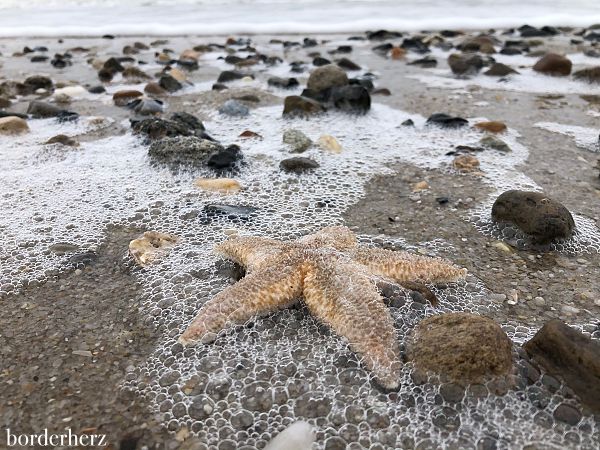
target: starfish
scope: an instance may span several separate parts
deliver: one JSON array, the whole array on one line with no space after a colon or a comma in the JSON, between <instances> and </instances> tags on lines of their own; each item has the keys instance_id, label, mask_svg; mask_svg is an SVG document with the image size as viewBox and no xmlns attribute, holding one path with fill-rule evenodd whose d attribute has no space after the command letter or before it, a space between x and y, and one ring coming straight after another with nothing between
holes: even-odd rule
<instances>
[{"instance_id":1,"label":"starfish","mask_svg":"<svg viewBox=\"0 0 600 450\"><path fill-rule=\"evenodd\" d=\"M326 227L316 233L291 241L281 241L259 237L233 237L216 246L216 252L246 268L246 276L205 303L179 339L183 345L212 342L220 331L231 325L244 323L256 315L264 315L289 306L302 297L312 315L348 341L350 348L360 356L362 363L374 376L381 386L395 390L399 384L401 365L399 345L392 318L375 284L382 281L403 284L452 282L464 277L467 271L443 259L417 255L406 252L359 246L355 236L346 226Z\"/></svg>"}]
</instances>

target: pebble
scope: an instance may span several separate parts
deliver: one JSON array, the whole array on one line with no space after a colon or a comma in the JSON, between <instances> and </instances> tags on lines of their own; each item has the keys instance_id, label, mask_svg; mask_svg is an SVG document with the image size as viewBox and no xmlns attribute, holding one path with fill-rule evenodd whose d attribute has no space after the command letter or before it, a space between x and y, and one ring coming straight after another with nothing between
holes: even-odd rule
<instances>
[{"instance_id":1,"label":"pebble","mask_svg":"<svg viewBox=\"0 0 600 450\"><path fill-rule=\"evenodd\" d=\"M0 135L17 135L24 134L29 132L29 127L25 119L13 116L9 116L0 118Z\"/></svg>"},{"instance_id":2,"label":"pebble","mask_svg":"<svg viewBox=\"0 0 600 450\"><path fill-rule=\"evenodd\" d=\"M312 140L305 135L302 131L294 129L288 129L283 132L282 141L291 147L290 151L294 153L300 153L305 151L313 145Z\"/></svg>"},{"instance_id":3,"label":"pebble","mask_svg":"<svg viewBox=\"0 0 600 450\"><path fill-rule=\"evenodd\" d=\"M245 105L238 101L233 99L228 99L219 109L219 113L229 116L234 117L245 117L249 115L249 108Z\"/></svg>"},{"instance_id":4,"label":"pebble","mask_svg":"<svg viewBox=\"0 0 600 450\"><path fill-rule=\"evenodd\" d=\"M318 140L317 143L320 148L329 152L338 154L342 152L342 147L337 140L333 136L329 135L321 135Z\"/></svg>"},{"instance_id":5,"label":"pebble","mask_svg":"<svg viewBox=\"0 0 600 450\"><path fill-rule=\"evenodd\" d=\"M233 179L229 178L199 178L194 181L194 185L204 190L209 191L225 193L232 193L237 192L242 188L239 182Z\"/></svg>"},{"instance_id":6,"label":"pebble","mask_svg":"<svg viewBox=\"0 0 600 450\"><path fill-rule=\"evenodd\" d=\"M286 172L301 173L309 170L318 168L320 165L315 161L309 158L301 157L295 157L291 158L285 159L280 162L280 168Z\"/></svg>"}]
</instances>

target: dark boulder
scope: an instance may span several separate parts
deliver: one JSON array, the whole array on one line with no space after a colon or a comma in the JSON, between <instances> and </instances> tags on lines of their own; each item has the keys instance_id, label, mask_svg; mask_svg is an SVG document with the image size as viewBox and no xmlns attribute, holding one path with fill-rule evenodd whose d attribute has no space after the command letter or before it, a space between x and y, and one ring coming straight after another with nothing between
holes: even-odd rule
<instances>
[{"instance_id":1,"label":"dark boulder","mask_svg":"<svg viewBox=\"0 0 600 450\"><path fill-rule=\"evenodd\" d=\"M468 121L464 118L452 116L444 113L435 113L428 118L426 122L427 125L436 125L445 128L458 128L463 127L468 125Z\"/></svg>"},{"instance_id":2,"label":"dark boulder","mask_svg":"<svg viewBox=\"0 0 600 450\"><path fill-rule=\"evenodd\" d=\"M518 72L510 67L504 64L500 63L495 63L483 74L489 76L507 76L511 74L518 74Z\"/></svg>"},{"instance_id":3,"label":"dark boulder","mask_svg":"<svg viewBox=\"0 0 600 450\"><path fill-rule=\"evenodd\" d=\"M368 112L371 106L371 99L369 93L366 88L356 85L347 85L349 86L336 87L331 90L330 100L333 106L337 109L345 112L359 114L364 114Z\"/></svg>"},{"instance_id":4,"label":"dark boulder","mask_svg":"<svg viewBox=\"0 0 600 450\"><path fill-rule=\"evenodd\" d=\"M474 54L455 54L450 55L447 60L447 62L451 69L454 74L459 75L472 75L477 73L484 67L484 62L480 55Z\"/></svg>"},{"instance_id":5,"label":"dark boulder","mask_svg":"<svg viewBox=\"0 0 600 450\"><path fill-rule=\"evenodd\" d=\"M567 238L572 235L575 225L572 215L565 206L540 192L509 190L500 195L492 205L492 219L497 222L506 222L511 223L533 238L533 243L545 244L557 239Z\"/></svg>"},{"instance_id":6,"label":"dark boulder","mask_svg":"<svg viewBox=\"0 0 600 450\"><path fill-rule=\"evenodd\" d=\"M284 101L283 117L306 117L315 115L324 112L325 110L324 106L317 101L307 97L299 96L287 96Z\"/></svg>"},{"instance_id":7,"label":"dark boulder","mask_svg":"<svg viewBox=\"0 0 600 450\"><path fill-rule=\"evenodd\" d=\"M299 86L299 81L295 78L288 78L272 77L268 79L268 85L283 89L290 89Z\"/></svg>"},{"instance_id":8,"label":"dark boulder","mask_svg":"<svg viewBox=\"0 0 600 450\"><path fill-rule=\"evenodd\" d=\"M235 145L231 145L227 147L219 149L208 158L207 162L207 166L215 170L220 171L232 170L239 166L240 163L243 159L243 154L239 146Z\"/></svg>"},{"instance_id":9,"label":"dark boulder","mask_svg":"<svg viewBox=\"0 0 600 450\"><path fill-rule=\"evenodd\" d=\"M565 382L579 397L581 401L596 413L600 413L600 342L593 340L575 329L556 319L548 322L541 328L531 340L525 343L523 347L534 362L540 365L551 375L562 378ZM560 411L561 421L572 422L568 417L573 417L572 411Z\"/></svg>"},{"instance_id":10,"label":"dark boulder","mask_svg":"<svg viewBox=\"0 0 600 450\"><path fill-rule=\"evenodd\" d=\"M572 62L564 56L553 53L548 53L535 63L532 70L548 75L557 76L567 76L571 73L572 67Z\"/></svg>"}]
</instances>

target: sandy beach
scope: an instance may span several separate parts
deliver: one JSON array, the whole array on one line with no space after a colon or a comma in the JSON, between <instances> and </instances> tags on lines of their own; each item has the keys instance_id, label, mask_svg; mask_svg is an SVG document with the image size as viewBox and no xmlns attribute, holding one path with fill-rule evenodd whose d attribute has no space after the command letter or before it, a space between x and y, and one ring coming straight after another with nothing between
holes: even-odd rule
<instances>
[{"instance_id":1,"label":"sandy beach","mask_svg":"<svg viewBox=\"0 0 600 450\"><path fill-rule=\"evenodd\" d=\"M193 37L24 38L0 40L0 110L23 115L28 131L21 135L0 135L3 186L0 192L0 305L0 416L4 427L26 435L45 429L106 434L110 449L259 449L297 420L306 420L316 429L314 449L598 448L599 415L572 388L530 361L522 346L549 320L560 319L597 344L600 337L600 186L598 163L600 80L552 76L531 69L547 53L563 54L572 61L571 73L600 65L600 39L589 41L582 37L597 30L564 29L551 36L523 38L517 32L408 33L376 39L364 33ZM432 307L417 291L404 290L388 308L396 327L404 365L398 390L383 390L345 341L312 316L303 302L222 332L213 343L185 348L176 340L203 303L241 278L241 268L212 253L212 246L230 236L252 235L291 240L331 225L346 225L362 244L444 258L469 271L465 281L430 287L440 304ZM428 316L468 311L494 320L512 341L512 370L499 381L453 386L452 395L435 377L418 381L403 344L417 324ZM148 151L173 152L133 131L130 119L167 118L182 112L194 115L220 147L238 146L244 159L218 173L205 165L176 167ZM509 188L541 192L564 205L572 215L576 229L570 237L538 245L515 226L500 226L491 219L492 203ZM337 106L309 118L282 118L285 97L300 96L319 57L327 59L368 92L369 109L359 116ZM178 243L154 264L140 268L127 251L130 241L151 230L178 236ZM221 176L237 179L243 190L230 194L200 190L193 180ZM483 66L456 74L446 61L451 53L480 55ZM281 137L286 129L299 129L314 142L304 153L293 153ZM494 52L457 50L457 46L480 34L490 36ZM426 124L435 112L466 119L467 125L458 129ZM282 159L307 156L319 167L293 172L280 169ZM498 77L483 74L497 61L519 72ZM210 215L206 205L248 207L252 210ZM501 133L485 132L473 125L491 120L507 125ZM524 41L520 54L497 53L510 41ZM318 142L321 135L332 135L341 147L340 153ZM102 74L109 58L121 58L121 69ZM78 145L47 143L55 135L68 135ZM567 419L554 413L564 403L570 410ZM217 81L225 71L235 71L234 80ZM412 64L428 55L435 63ZM407 43L415 37L427 51ZM466 168L455 160L469 154ZM34 101L44 102L37 113L31 109ZM78 120L70 120L64 111L77 112ZM291 78L298 80L288 88L279 87ZM170 92L167 76L179 85Z\"/></svg>"}]
</instances>

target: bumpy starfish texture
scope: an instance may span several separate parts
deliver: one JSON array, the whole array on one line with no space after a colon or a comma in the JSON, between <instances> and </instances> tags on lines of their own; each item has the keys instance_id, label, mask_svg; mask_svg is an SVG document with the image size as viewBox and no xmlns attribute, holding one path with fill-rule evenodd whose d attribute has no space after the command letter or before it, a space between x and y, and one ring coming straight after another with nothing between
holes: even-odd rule
<instances>
[{"instance_id":1,"label":"bumpy starfish texture","mask_svg":"<svg viewBox=\"0 0 600 450\"><path fill-rule=\"evenodd\" d=\"M242 280L227 288L203 305L198 314L179 339L185 346L200 341L207 343L215 339L218 332L233 324L242 324L254 316L267 314L290 305L302 297L311 314L347 340L351 348L360 356L365 367L372 372L380 384L389 389L398 388L401 366L399 345L392 319L376 286L381 281L404 283L438 283L455 281L465 276L466 271L442 259L416 255L401 251L359 247L355 236L347 227L329 227L294 241L280 241L258 237L238 237L227 240L216 247L218 253L245 267L247 274Z\"/></svg>"}]
</instances>

